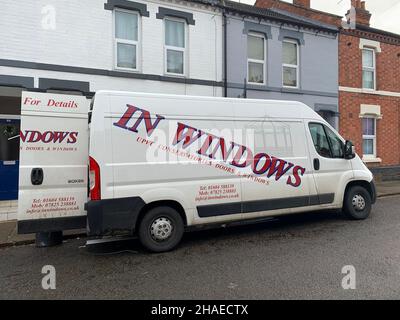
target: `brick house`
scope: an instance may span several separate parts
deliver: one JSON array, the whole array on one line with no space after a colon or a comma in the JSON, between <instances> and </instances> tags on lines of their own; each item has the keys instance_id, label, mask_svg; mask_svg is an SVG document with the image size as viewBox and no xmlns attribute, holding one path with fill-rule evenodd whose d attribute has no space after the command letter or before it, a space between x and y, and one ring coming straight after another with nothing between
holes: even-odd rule
<instances>
[{"instance_id":1,"label":"brick house","mask_svg":"<svg viewBox=\"0 0 400 320\"><path fill-rule=\"evenodd\" d=\"M400 179L400 39L400 35L370 27L371 13L367 10L365 1L351 0L351 6L346 15L347 22L342 22L339 16L335 16L310 8L310 0L294 0L292 4L276 0L257 0L255 6L267 8L280 12L285 12L308 19L317 20L337 26L341 26L339 38L339 110L340 114L339 127L340 133L355 144L357 152L366 164L374 173L378 179Z\"/></svg>"}]
</instances>

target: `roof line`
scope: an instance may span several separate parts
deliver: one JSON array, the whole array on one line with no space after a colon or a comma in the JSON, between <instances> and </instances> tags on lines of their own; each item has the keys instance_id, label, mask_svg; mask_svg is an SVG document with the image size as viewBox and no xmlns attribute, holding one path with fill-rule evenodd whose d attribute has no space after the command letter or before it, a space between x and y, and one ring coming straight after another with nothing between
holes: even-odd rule
<instances>
[{"instance_id":1,"label":"roof line","mask_svg":"<svg viewBox=\"0 0 400 320\"><path fill-rule=\"evenodd\" d=\"M299 8L311 11L318 13L320 13L334 17L342 19L344 17L339 15L338 15L323 11L311 8L305 7L291 3L289 3L284 1L278 0L274 0L284 4L293 6Z\"/></svg>"},{"instance_id":2,"label":"roof line","mask_svg":"<svg viewBox=\"0 0 400 320\"><path fill-rule=\"evenodd\" d=\"M222 9L227 10L245 15L252 16L260 18L272 20L286 23L314 29L321 30L331 33L338 33L339 31L338 29L330 26L329 27L320 25L313 22L300 21L296 19L280 13L275 12L269 9L261 8L241 3L234 2L229 0L228 1L224 0L220 0L217 4L214 4ZM260 13L252 12L250 10L255 10L264 11L265 14ZM231 7L226 4L230 3L235 5L235 7ZM248 8L249 11L247 11L241 8ZM267 13L273 14L269 16ZM275 16L277 15L282 17Z\"/></svg>"},{"instance_id":3,"label":"roof line","mask_svg":"<svg viewBox=\"0 0 400 320\"><path fill-rule=\"evenodd\" d=\"M364 31L381 34L382 35L394 38L398 40L400 40L400 34L398 34L387 31L380 29L378 29L371 27L363 25L357 24L356 27L356 29L363 31Z\"/></svg>"}]
</instances>

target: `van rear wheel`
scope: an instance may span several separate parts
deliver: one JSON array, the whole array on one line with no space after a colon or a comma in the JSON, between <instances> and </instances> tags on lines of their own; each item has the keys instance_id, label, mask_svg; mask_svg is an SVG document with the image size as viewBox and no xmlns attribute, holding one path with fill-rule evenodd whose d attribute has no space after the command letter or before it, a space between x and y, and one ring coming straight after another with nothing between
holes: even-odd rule
<instances>
[{"instance_id":1,"label":"van rear wheel","mask_svg":"<svg viewBox=\"0 0 400 320\"><path fill-rule=\"evenodd\" d=\"M372 204L371 197L368 191L364 188L360 186L352 186L347 192L345 196L344 203L343 211L346 216L351 219L356 220L361 220L365 219L369 216L371 209Z\"/></svg>"},{"instance_id":2,"label":"van rear wheel","mask_svg":"<svg viewBox=\"0 0 400 320\"><path fill-rule=\"evenodd\" d=\"M182 238L184 231L184 225L181 215L174 209L167 206L160 206L149 210L144 216L139 225L138 236L141 243L148 250L154 252L162 252L169 251L175 248Z\"/></svg>"}]
</instances>

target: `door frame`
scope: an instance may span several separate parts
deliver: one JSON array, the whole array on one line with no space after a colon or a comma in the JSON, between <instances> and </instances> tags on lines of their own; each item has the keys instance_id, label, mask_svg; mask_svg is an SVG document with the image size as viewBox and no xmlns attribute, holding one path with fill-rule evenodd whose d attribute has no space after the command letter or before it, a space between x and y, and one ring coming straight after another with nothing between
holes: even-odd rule
<instances>
[{"instance_id":1,"label":"door frame","mask_svg":"<svg viewBox=\"0 0 400 320\"><path fill-rule=\"evenodd\" d=\"M1 114L0 115L0 121L4 120L8 120L19 121L20 123L21 117L20 115ZM9 193L7 193L4 195L2 195L6 197L6 201L9 200L17 200L18 198L18 188L16 197L13 197L11 199L7 198L7 197L11 197L10 195L15 193L12 192L12 190L5 191ZM11 165L13 166L18 165L19 168L19 159L17 160L15 160L15 164ZM2 166L4 166L4 163L8 161L6 161L0 160L2 162ZM19 182L17 181L17 188ZM18 180L18 172L17 174L17 178ZM0 200L0 201L4 201L3 200Z\"/></svg>"}]
</instances>

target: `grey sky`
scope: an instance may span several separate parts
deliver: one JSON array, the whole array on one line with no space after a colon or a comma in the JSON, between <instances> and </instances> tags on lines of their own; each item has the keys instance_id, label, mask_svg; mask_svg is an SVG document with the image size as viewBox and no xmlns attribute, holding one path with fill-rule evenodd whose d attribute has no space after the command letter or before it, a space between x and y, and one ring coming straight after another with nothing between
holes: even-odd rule
<instances>
[{"instance_id":1,"label":"grey sky","mask_svg":"<svg viewBox=\"0 0 400 320\"><path fill-rule=\"evenodd\" d=\"M371 26L375 28L381 29L400 34L400 0L366 0L366 8L372 13ZM311 0L311 7L315 9L332 13L344 16L344 15L350 7L351 0ZM250 4L254 4L256 0L233 0L240 2ZM293 0L282 0L291 3Z\"/></svg>"}]
</instances>

